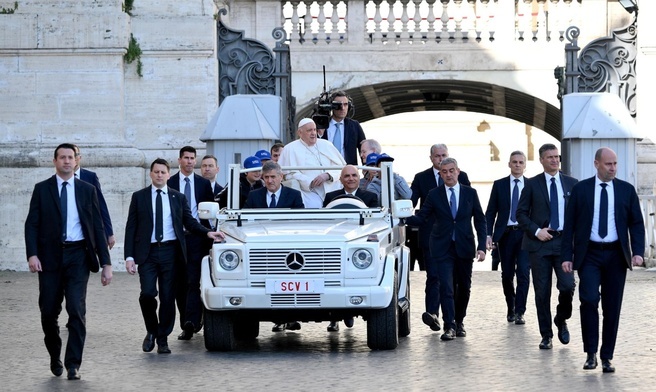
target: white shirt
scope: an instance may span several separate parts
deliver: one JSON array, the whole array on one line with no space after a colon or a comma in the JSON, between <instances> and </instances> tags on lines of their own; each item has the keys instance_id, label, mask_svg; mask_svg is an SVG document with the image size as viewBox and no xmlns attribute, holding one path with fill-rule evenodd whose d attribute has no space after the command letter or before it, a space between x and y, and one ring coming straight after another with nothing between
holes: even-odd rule
<instances>
[{"instance_id":1,"label":"white shirt","mask_svg":"<svg viewBox=\"0 0 656 392\"><path fill-rule=\"evenodd\" d=\"M515 184L515 179L518 179L519 181L517 184L519 195L521 198L521 193L524 187L524 176L519 176L521 177L516 178L512 175L509 176L510 180L510 211L512 211L512 196ZM512 221L509 214L509 216L507 224L508 226L512 226L517 225L517 221Z\"/></svg>"},{"instance_id":2,"label":"white shirt","mask_svg":"<svg viewBox=\"0 0 656 392\"><path fill-rule=\"evenodd\" d=\"M195 198L195 194L194 175L193 173L187 177L180 170L179 175L179 186L180 192L184 194L186 183L185 178L189 178L190 195L191 195L189 202L190 207L192 215L199 222L198 213L198 205Z\"/></svg>"},{"instance_id":3,"label":"white shirt","mask_svg":"<svg viewBox=\"0 0 656 392\"><path fill-rule=\"evenodd\" d=\"M450 188L453 188L453 192L455 193L456 203L456 211L457 211L459 204L459 199L460 185L461 184L457 183L452 187L450 187L445 184L444 184L446 192L447 200L450 204L451 192Z\"/></svg>"},{"instance_id":4,"label":"white shirt","mask_svg":"<svg viewBox=\"0 0 656 392\"><path fill-rule=\"evenodd\" d=\"M79 241L85 239L82 229L78 211L77 209L75 193L75 179L73 177L65 181L68 183L66 191L67 193L67 216L66 221L67 225L66 230L66 241ZM62 185L64 181L63 179L56 175L56 177L59 195L61 198Z\"/></svg>"},{"instance_id":5,"label":"white shirt","mask_svg":"<svg viewBox=\"0 0 656 392\"><path fill-rule=\"evenodd\" d=\"M607 186L606 187L608 198L608 208L607 231L606 237L602 239L598 234L599 226L600 200L602 188L600 184L604 183L595 175L594 204L594 209L591 233L590 238L591 241L600 242L613 242L618 240L617 230L615 221L614 200L614 189L612 181L610 182L606 182Z\"/></svg>"},{"instance_id":6,"label":"white shirt","mask_svg":"<svg viewBox=\"0 0 656 392\"><path fill-rule=\"evenodd\" d=\"M271 197L274 193L275 194L276 204L276 208L280 201L280 196L282 187L280 187L276 192L272 193L271 192L267 190L266 202L268 207L271 203Z\"/></svg>"},{"instance_id":7,"label":"white shirt","mask_svg":"<svg viewBox=\"0 0 656 392\"><path fill-rule=\"evenodd\" d=\"M560 175L552 176L546 172L544 173L546 182L548 195L550 200L551 196L550 192L551 182L551 177L555 178L557 193L558 206L559 218L559 227L550 229L555 230L561 231L563 229L565 212L565 201L564 194L562 186L560 179Z\"/></svg>"},{"instance_id":8,"label":"white shirt","mask_svg":"<svg viewBox=\"0 0 656 392\"><path fill-rule=\"evenodd\" d=\"M329 142L336 146L341 155L344 156L344 137L345 131L344 126L344 122L339 122L341 132L338 140L335 139L337 135L336 134L336 130L337 130L336 126L337 122L331 118L327 131L327 137Z\"/></svg>"},{"instance_id":9,"label":"white shirt","mask_svg":"<svg viewBox=\"0 0 656 392\"><path fill-rule=\"evenodd\" d=\"M168 187L165 184L161 192L163 216L163 237L162 241L168 241L177 239L173 226L169 195ZM157 242L155 235L156 225L156 206L157 188L155 186L151 186L152 205L153 223L153 230L151 236L151 243Z\"/></svg>"}]
</instances>

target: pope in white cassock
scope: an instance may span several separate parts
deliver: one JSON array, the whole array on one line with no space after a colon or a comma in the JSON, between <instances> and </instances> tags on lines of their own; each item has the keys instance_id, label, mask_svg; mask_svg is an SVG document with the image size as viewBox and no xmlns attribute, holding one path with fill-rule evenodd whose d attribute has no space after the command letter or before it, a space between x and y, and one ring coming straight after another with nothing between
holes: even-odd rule
<instances>
[{"instance_id":1,"label":"pope in white cassock","mask_svg":"<svg viewBox=\"0 0 656 392\"><path fill-rule=\"evenodd\" d=\"M282 166L322 166L326 167L335 166L344 166L346 163L339 151L329 141L318 138L315 122L307 117L299 120L298 131L300 138L286 145L279 159L278 163ZM302 195L305 208L321 208L326 194L327 193L341 188L340 178L340 170L285 170L285 180L298 181Z\"/></svg>"}]
</instances>

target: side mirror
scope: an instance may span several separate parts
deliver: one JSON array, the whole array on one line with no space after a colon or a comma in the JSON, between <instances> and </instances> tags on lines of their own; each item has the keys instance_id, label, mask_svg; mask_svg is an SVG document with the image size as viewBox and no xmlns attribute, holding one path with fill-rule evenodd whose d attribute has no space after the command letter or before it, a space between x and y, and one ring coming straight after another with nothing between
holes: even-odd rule
<instances>
[{"instance_id":1,"label":"side mirror","mask_svg":"<svg viewBox=\"0 0 656 392\"><path fill-rule=\"evenodd\" d=\"M412 215L414 209L411 200L396 200L392 202L392 207L393 217L398 218L404 218L408 217Z\"/></svg>"},{"instance_id":2,"label":"side mirror","mask_svg":"<svg viewBox=\"0 0 656 392\"><path fill-rule=\"evenodd\" d=\"M213 220L217 218L217 214L219 210L219 204L215 202L201 202L198 207L198 215L200 219Z\"/></svg>"}]
</instances>

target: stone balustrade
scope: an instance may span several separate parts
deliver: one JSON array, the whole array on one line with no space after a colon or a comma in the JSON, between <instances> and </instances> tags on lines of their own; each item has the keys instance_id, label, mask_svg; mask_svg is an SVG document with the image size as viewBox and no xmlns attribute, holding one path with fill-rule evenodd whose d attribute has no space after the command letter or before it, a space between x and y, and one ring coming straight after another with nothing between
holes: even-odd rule
<instances>
[{"instance_id":1,"label":"stone balustrade","mask_svg":"<svg viewBox=\"0 0 656 392\"><path fill-rule=\"evenodd\" d=\"M493 43L496 39L539 42L563 41L567 27L578 23L581 12L581 2L569 0L519 0L516 5L511 1L479 0L332 0L304 1L291 0L283 3L283 24L292 45L343 43L369 43L373 45L405 45L449 42L454 43Z\"/></svg>"}]
</instances>

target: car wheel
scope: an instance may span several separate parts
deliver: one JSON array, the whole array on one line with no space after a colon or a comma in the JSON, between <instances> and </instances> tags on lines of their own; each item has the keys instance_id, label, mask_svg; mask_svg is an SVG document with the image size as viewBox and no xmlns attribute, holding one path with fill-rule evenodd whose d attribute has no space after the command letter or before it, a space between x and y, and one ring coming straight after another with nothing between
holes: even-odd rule
<instances>
[{"instance_id":1,"label":"car wheel","mask_svg":"<svg viewBox=\"0 0 656 392\"><path fill-rule=\"evenodd\" d=\"M398 309L398 291L397 274L395 274L393 295L389 305L385 308L372 311L367 322L367 344L370 349L375 350L388 350L395 349L398 345L399 328Z\"/></svg>"},{"instance_id":2,"label":"car wheel","mask_svg":"<svg viewBox=\"0 0 656 392\"><path fill-rule=\"evenodd\" d=\"M212 311L205 309L204 338L205 346L208 351L232 351L235 347L235 341L234 324L232 316L227 312L222 312Z\"/></svg>"},{"instance_id":3,"label":"car wheel","mask_svg":"<svg viewBox=\"0 0 656 392\"><path fill-rule=\"evenodd\" d=\"M411 315L410 308L411 303L410 296L410 280L408 275L408 279L406 287L406 295L405 297L407 301L408 305L405 311L399 311L399 337L406 337L410 335L411 331L411 320L410 313Z\"/></svg>"}]
</instances>

